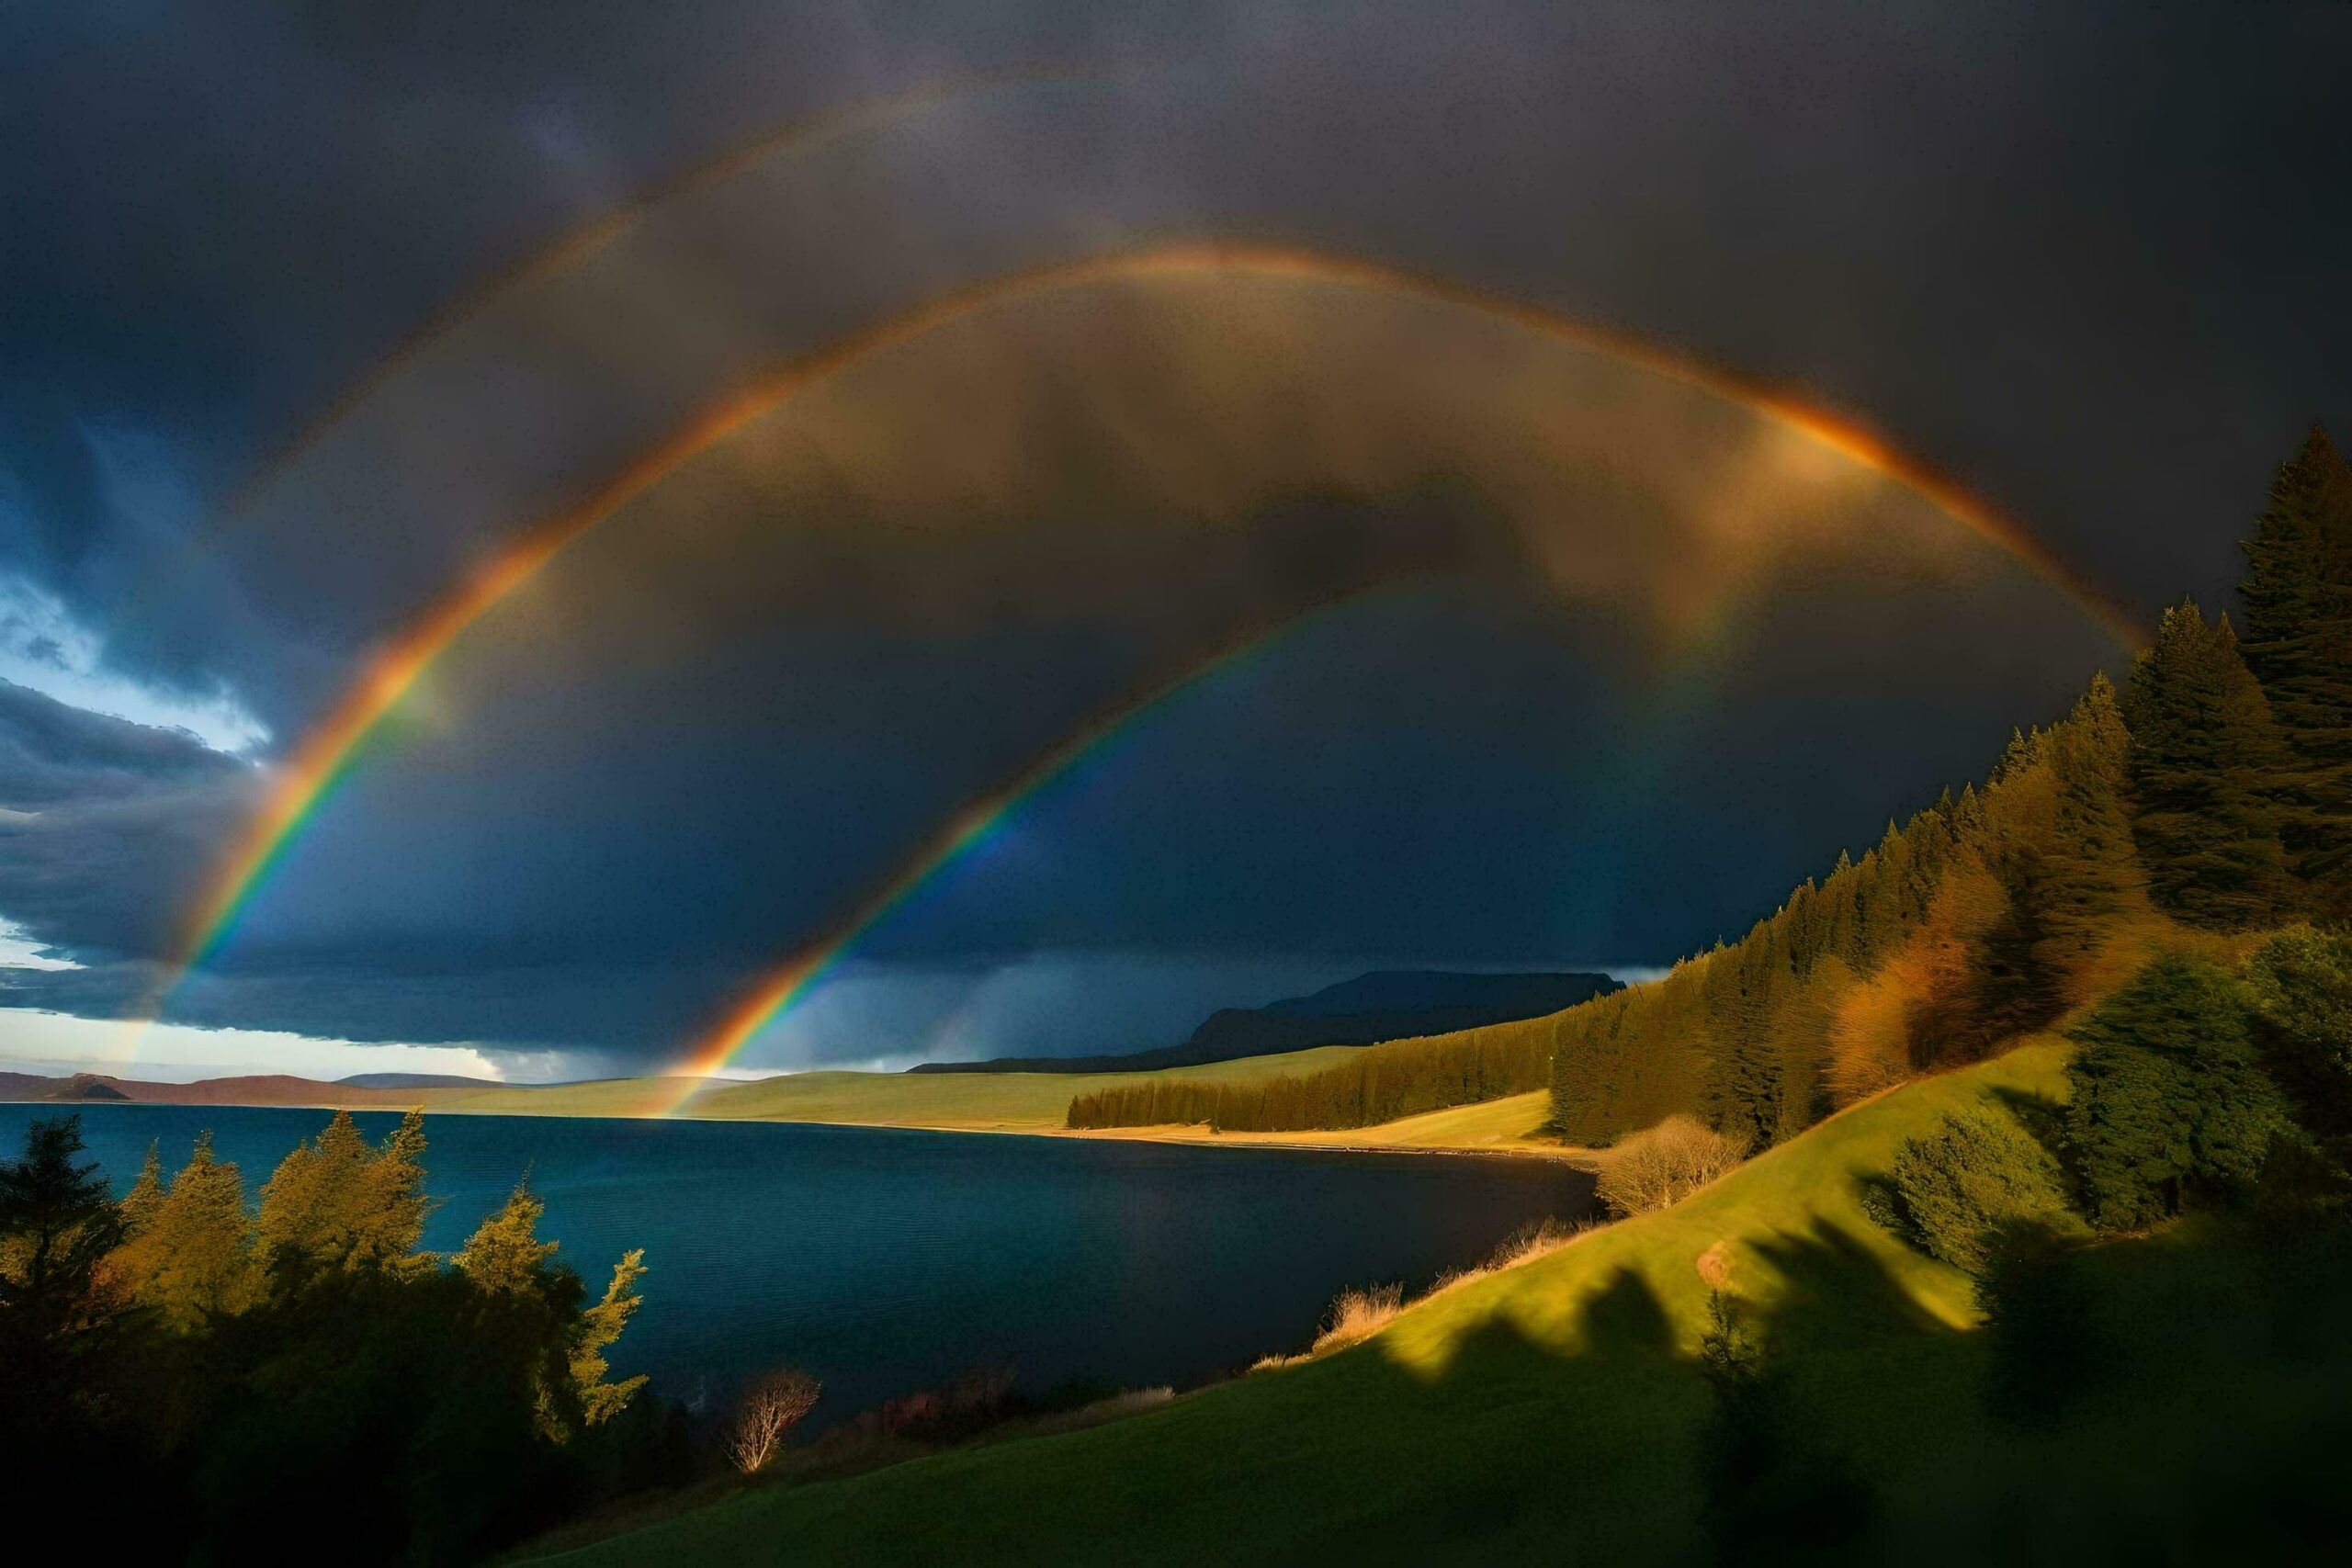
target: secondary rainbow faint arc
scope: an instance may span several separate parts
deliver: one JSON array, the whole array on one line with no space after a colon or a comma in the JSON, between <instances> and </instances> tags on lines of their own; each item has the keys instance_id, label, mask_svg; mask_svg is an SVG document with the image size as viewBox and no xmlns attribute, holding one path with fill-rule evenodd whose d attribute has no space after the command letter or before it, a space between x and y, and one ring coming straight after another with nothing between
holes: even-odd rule
<instances>
[{"instance_id":1,"label":"secondary rainbow faint arc","mask_svg":"<svg viewBox=\"0 0 2352 1568\"><path fill-rule=\"evenodd\" d=\"M1701 364L1613 330L1591 327L1532 306L1387 264L1285 244L1187 241L1048 264L950 289L723 394L578 503L537 524L371 660L365 672L302 742L185 922L164 994L220 946L240 909L317 803L344 773L360 742L465 630L604 518L700 455L811 387L866 359L974 315L1040 294L1122 279L1225 272L1397 292L1472 310L1664 375L1772 416L1915 491L2063 589L2125 646L2137 647L2138 634L2131 620L2086 580L2008 521L1926 465L1898 453L1871 434L1754 380Z\"/></svg>"},{"instance_id":2,"label":"secondary rainbow faint arc","mask_svg":"<svg viewBox=\"0 0 2352 1568\"><path fill-rule=\"evenodd\" d=\"M810 152L861 132L876 130L948 105L1001 91L1094 78L1110 73L1072 67L1035 67L933 83L900 93L833 106L789 122L701 164L651 183L598 216L481 278L403 335L230 494L215 517L232 517L300 460L336 425L446 337L511 293L547 280L626 235L664 205L726 182L774 159Z\"/></svg>"},{"instance_id":3,"label":"secondary rainbow faint arc","mask_svg":"<svg viewBox=\"0 0 2352 1568\"><path fill-rule=\"evenodd\" d=\"M1075 730L999 789L965 807L902 860L886 881L833 930L760 981L681 1062L664 1072L690 1078L666 1111L673 1112L701 1089L700 1079L726 1066L768 1022L783 1014L845 956L849 949L931 880L982 844L1035 795L1163 708L1168 703L1340 610L1398 586L1385 582L1340 594L1230 643L1225 649Z\"/></svg>"}]
</instances>

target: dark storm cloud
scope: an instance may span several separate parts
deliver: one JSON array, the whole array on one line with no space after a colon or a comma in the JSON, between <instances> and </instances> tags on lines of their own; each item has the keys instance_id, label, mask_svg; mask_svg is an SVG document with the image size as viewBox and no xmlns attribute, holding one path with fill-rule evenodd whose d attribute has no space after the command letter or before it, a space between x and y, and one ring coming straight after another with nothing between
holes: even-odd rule
<instances>
[{"instance_id":1,"label":"dark storm cloud","mask_svg":"<svg viewBox=\"0 0 2352 1568\"><path fill-rule=\"evenodd\" d=\"M0 915L51 945L92 955L152 953L168 939L176 915L220 840L254 806L255 780L250 768L207 748L191 736L95 715L0 680Z\"/></svg>"},{"instance_id":2,"label":"dark storm cloud","mask_svg":"<svg viewBox=\"0 0 2352 1568\"><path fill-rule=\"evenodd\" d=\"M117 626L118 653L196 680L226 662L272 723L289 728L333 681L283 646L361 647L431 590L481 534L567 494L582 470L721 376L929 287L1146 231L1278 233L1443 268L1672 342L1867 412L2151 604L2229 568L2213 517L2251 507L2280 429L2326 411L2350 330L2327 304L2345 239L2317 126L2345 26L2339 7L2277 7L2222 20L2072 8L1874 13L1777 6L1691 18L1645 7L1477 7L1352 26L1315 6L1187 11L1186 40L1156 35L1153 8L944 7L877 20L705 6L690 25L633 6L552 33L428 6L394 28L329 26L276 6L84 11L25 38L14 145L64 149L6 170L18 311L6 358L31 392L28 468L52 570ZM74 421L100 412L172 430L198 488L217 495L403 332L497 263L660 174L824 103L1014 64L1146 61L1180 70L996 101L732 186L563 287L576 290L380 412L379 444L297 485L236 577L261 618L224 645L212 588L119 616L127 580L163 570L147 542L115 539L76 463ZM388 525L357 526L387 488L409 498ZM666 351L614 348L634 321ZM2118 518L2132 518L2141 548L2115 549Z\"/></svg>"},{"instance_id":3,"label":"dark storm cloud","mask_svg":"<svg viewBox=\"0 0 2352 1568\"><path fill-rule=\"evenodd\" d=\"M120 796L160 787L210 783L246 773L243 767L183 732L134 724L87 712L0 679L0 804L21 814L56 804Z\"/></svg>"},{"instance_id":4,"label":"dark storm cloud","mask_svg":"<svg viewBox=\"0 0 2352 1568\"><path fill-rule=\"evenodd\" d=\"M585 491L725 384L944 287L1171 233L1293 240L1430 268L1645 335L1868 416L2144 608L2188 587L2217 598L2269 468L2312 414L2344 417L2346 220L2333 126L2352 17L2339 6L2155 14L2145 8L1556 7L1060 6L569 8L560 27L485 8L251 6L22 8L1 21L0 414L0 567L66 602L127 674L196 696L232 694L288 746L382 639L521 524ZM1509 580L1612 581L1605 538L1546 557L1451 471L1247 498L1248 526L1209 550L1166 525L1171 496L1074 483L1050 504L957 453L952 421L865 452L906 387L833 404L831 491L731 462L621 527L504 615L494 652L452 660L307 838L182 1015L366 1038L500 1040L656 1055L872 886L907 845L1076 727L1268 619L1386 576L1443 574L1433 599L1342 621L1350 642L1120 753L875 937L946 1012L970 976L1071 949L1641 961L1730 931L1882 817L1980 767L2008 723L2051 713L2096 658L2021 588L1943 599L1780 585L1732 617L1759 647L1648 735L1660 689L1641 591L1565 624ZM242 767L32 711L17 694L0 761L36 823L0 818L0 915L90 958L153 954L256 784ZM206 513L391 345L473 280L649 182L831 102L1041 63L1101 69L1051 89L989 94L702 195L417 361L222 530ZM945 356L925 372L995 462L1086 475L1121 365L1016 394ZM959 512L864 478L891 464L948 475L999 527L966 558L932 537L919 566L846 540ZM136 959L26 980L64 1006L107 1011L146 984ZM1657 582L1703 608L1762 567L1699 549ZM1133 428L1163 442L1197 404L1136 398ZM1216 451L1176 447L1154 473L1217 473ZM1400 444L1403 414L1363 423L1375 458ZM130 448L163 482L123 482Z\"/></svg>"}]
</instances>

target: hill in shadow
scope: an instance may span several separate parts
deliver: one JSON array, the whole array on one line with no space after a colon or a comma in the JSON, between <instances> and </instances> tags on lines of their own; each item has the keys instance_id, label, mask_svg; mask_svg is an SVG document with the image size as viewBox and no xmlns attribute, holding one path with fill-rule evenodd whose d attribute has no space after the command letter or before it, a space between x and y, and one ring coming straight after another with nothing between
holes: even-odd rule
<instances>
[{"instance_id":1,"label":"hill in shadow","mask_svg":"<svg viewBox=\"0 0 2352 1568\"><path fill-rule=\"evenodd\" d=\"M1335 1045L1366 1045L1444 1033L1545 1016L1623 988L1607 975L1577 972L1488 974L1434 971L1374 971L1298 998L1283 998L1255 1009L1223 1009L1212 1014L1181 1044L1137 1053L1069 1057L1005 1057L978 1062L923 1064L909 1070L933 1073L1023 1072L1069 1073L1150 1072Z\"/></svg>"}]
</instances>

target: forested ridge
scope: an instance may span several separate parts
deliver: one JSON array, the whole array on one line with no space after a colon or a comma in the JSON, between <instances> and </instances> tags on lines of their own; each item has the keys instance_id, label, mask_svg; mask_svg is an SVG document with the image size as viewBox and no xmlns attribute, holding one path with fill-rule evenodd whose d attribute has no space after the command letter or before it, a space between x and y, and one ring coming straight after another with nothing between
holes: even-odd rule
<instances>
[{"instance_id":1,"label":"forested ridge","mask_svg":"<svg viewBox=\"0 0 2352 1568\"><path fill-rule=\"evenodd\" d=\"M2169 932L2218 941L2296 920L2337 921L2352 915L2352 469L2317 427L2278 475L2245 548L2242 626L2185 599L2165 613L2120 693L2101 674L2057 723L2016 733L1988 776L1888 825L1876 844L1803 884L1740 939L1683 960L1664 978L1525 1023L1389 1043L1326 1072L1248 1085L1147 1080L1076 1099L1067 1119L1073 1129L1186 1122L1238 1131L1361 1126L1447 1106L1548 1087L1557 1132L1570 1144L1596 1145L1689 1111L1753 1149L1785 1139L1836 1109L1907 1077L1977 1060L2003 1042L2047 1025L2122 979Z\"/></svg>"}]
</instances>

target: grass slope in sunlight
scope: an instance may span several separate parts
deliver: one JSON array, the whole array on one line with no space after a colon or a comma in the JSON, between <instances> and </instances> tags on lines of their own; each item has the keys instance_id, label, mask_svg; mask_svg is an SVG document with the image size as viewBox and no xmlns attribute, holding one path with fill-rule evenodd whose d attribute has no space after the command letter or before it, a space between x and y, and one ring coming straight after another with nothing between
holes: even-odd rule
<instances>
[{"instance_id":1,"label":"grass slope in sunlight","mask_svg":"<svg viewBox=\"0 0 2352 1568\"><path fill-rule=\"evenodd\" d=\"M1211 1132L1205 1128L1172 1128L1167 1125L1098 1130L1085 1134L1091 1137L1170 1139L1217 1145L1252 1145L1372 1149L1485 1150L1559 1155L1565 1151L1556 1138L1537 1134L1551 1119L1550 1093L1545 1089L1427 1112L1366 1127L1273 1132Z\"/></svg>"},{"instance_id":2,"label":"grass slope in sunlight","mask_svg":"<svg viewBox=\"0 0 2352 1568\"><path fill-rule=\"evenodd\" d=\"M1864 1366L1841 1361L1845 1402L1863 1427L1914 1418L1883 1392L1898 1379L1902 1401L1931 1400L1951 1382L1903 1363L1971 1318L1966 1280L1874 1229L1860 1210L1860 1180L1883 1171L1894 1145L1958 1104L2056 1090L2064 1048L2042 1040L1982 1066L1888 1092L1756 1159L1680 1206L1595 1232L1532 1262L1433 1295L1363 1344L1316 1360L1221 1385L1105 1427L939 1455L846 1480L748 1487L730 1499L560 1558L594 1565L769 1562L903 1563L973 1561L1147 1562L1464 1559L1502 1551L1653 1561L1699 1550L1698 1456L1712 1397L1687 1360L1704 1319L1703 1257L1751 1299L1804 1304L1825 1340L1873 1347Z\"/></svg>"},{"instance_id":3,"label":"grass slope in sunlight","mask_svg":"<svg viewBox=\"0 0 2352 1568\"><path fill-rule=\"evenodd\" d=\"M1137 1075L926 1074L816 1071L709 1087L683 1107L682 1114L699 1117L1028 1132L1059 1130L1072 1097ZM413 1090L408 1098L433 1112L616 1116L656 1114L678 1099L687 1083L680 1078L629 1078L525 1089ZM1250 1079L1315 1071L1348 1055L1353 1048L1336 1046L1176 1070L1162 1077L1210 1076Z\"/></svg>"}]
</instances>

